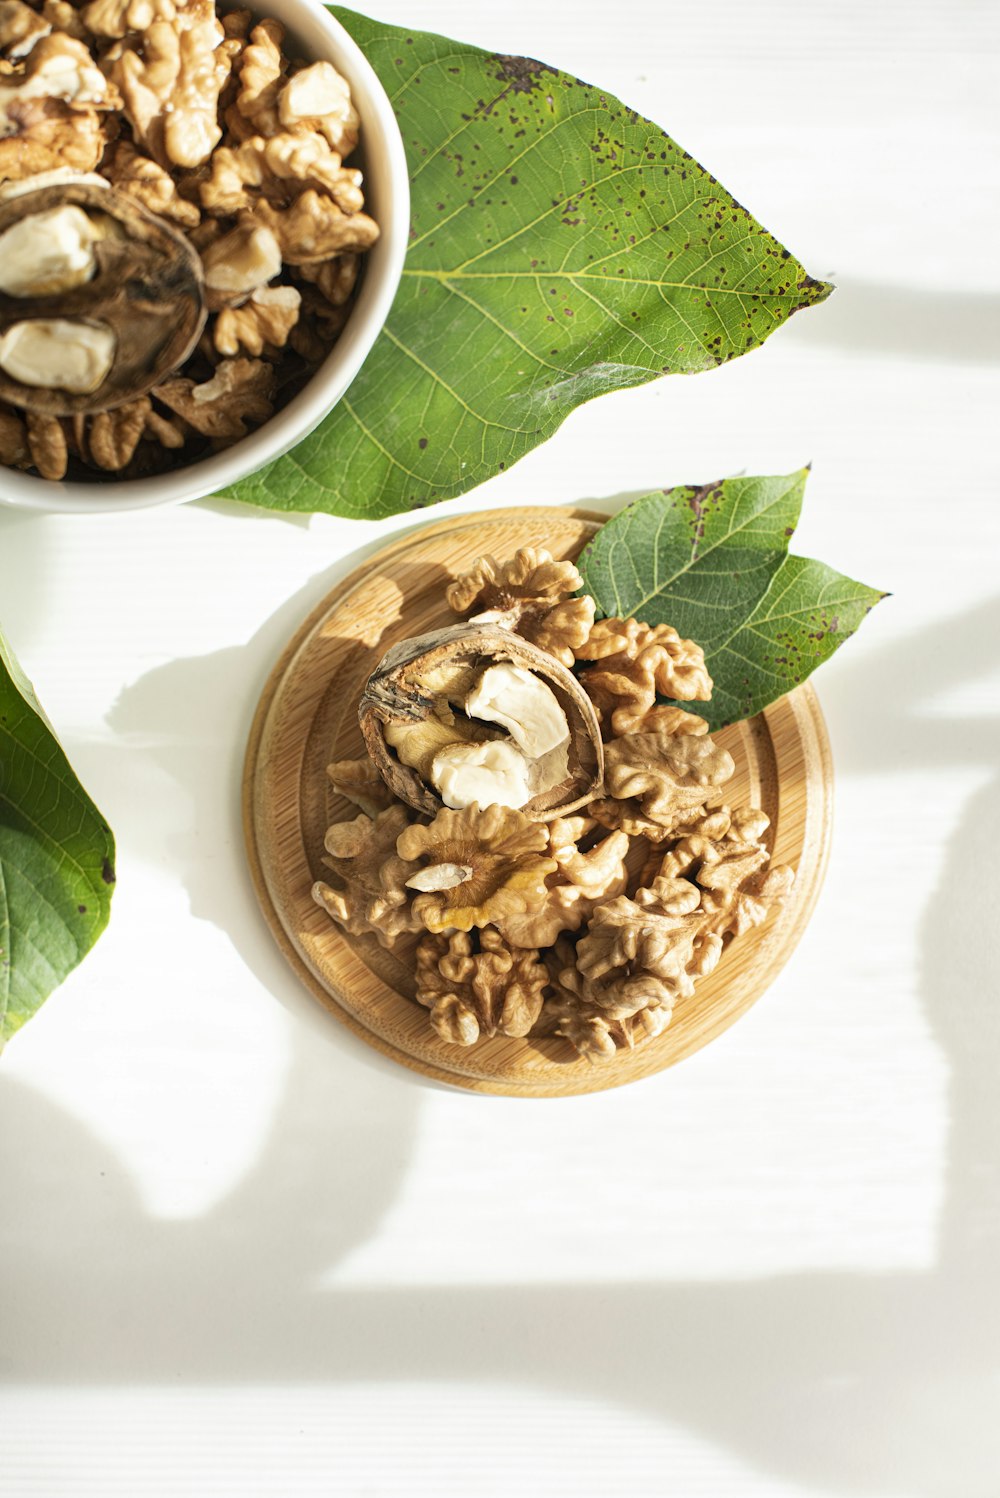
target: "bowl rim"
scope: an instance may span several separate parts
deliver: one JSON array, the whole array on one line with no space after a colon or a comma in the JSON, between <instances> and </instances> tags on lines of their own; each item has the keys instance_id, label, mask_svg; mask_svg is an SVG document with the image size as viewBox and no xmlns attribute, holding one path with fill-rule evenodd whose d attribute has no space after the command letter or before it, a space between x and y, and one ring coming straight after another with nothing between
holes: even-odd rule
<instances>
[{"instance_id":1,"label":"bowl rim","mask_svg":"<svg viewBox=\"0 0 1000 1498\"><path fill-rule=\"evenodd\" d=\"M366 258L363 286L346 325L331 352L295 397L262 426L227 449L179 469L137 480L54 481L0 466L0 506L49 513L91 514L138 510L185 503L212 496L289 452L318 425L346 393L383 328L398 289L409 238L410 209L408 165L399 126L387 92L359 46L335 16L318 0L281 0L280 8L251 2L256 13L280 9L281 21L294 36L299 24L325 32L332 62L346 74L362 124L362 151L377 152L384 170L375 197L389 199L388 211L378 200L374 204L381 236Z\"/></svg>"}]
</instances>

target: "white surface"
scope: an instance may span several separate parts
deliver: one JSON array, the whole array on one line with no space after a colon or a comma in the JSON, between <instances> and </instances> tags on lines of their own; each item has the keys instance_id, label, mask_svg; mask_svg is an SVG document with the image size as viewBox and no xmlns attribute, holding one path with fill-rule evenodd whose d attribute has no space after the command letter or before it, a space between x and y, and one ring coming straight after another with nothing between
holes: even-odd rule
<instances>
[{"instance_id":1,"label":"white surface","mask_svg":"<svg viewBox=\"0 0 1000 1498\"><path fill-rule=\"evenodd\" d=\"M666 126L838 293L752 355L715 373L611 396L575 414L551 443L451 510L600 499L667 483L815 463L798 547L894 593L818 678L837 763L837 830L829 879L807 938L762 1003L721 1041L674 1071L620 1092L554 1103L480 1099L434 1089L361 1047L298 991L258 917L244 871L236 799L243 743L257 694L286 637L336 578L418 517L381 526L290 520L213 504L114 518L0 516L0 616L81 774L120 836L120 879L111 928L87 962L6 1050L0 1071L3 1229L0 1488L5 1498L183 1494L630 1498L994 1498L1000 1489L1000 1303L1000 1117L996 889L1000 810L996 250L995 9L985 4L654 4L478 7L426 0L419 21L509 52L528 51L602 82ZM415 19L412 5L382 0L386 18Z\"/></svg>"}]
</instances>

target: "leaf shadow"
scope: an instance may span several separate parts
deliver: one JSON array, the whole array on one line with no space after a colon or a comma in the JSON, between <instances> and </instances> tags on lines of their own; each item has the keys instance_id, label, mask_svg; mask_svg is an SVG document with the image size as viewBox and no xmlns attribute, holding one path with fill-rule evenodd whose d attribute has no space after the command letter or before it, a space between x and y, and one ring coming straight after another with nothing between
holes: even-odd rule
<instances>
[{"instance_id":1,"label":"leaf shadow","mask_svg":"<svg viewBox=\"0 0 1000 1498\"><path fill-rule=\"evenodd\" d=\"M820 315L804 324L793 318L784 338L813 346L824 344L862 355L891 356L911 360L965 364L993 364L1000 358L1000 296L984 292L956 291L905 287L886 282L845 279L837 277L837 294L826 302Z\"/></svg>"}]
</instances>

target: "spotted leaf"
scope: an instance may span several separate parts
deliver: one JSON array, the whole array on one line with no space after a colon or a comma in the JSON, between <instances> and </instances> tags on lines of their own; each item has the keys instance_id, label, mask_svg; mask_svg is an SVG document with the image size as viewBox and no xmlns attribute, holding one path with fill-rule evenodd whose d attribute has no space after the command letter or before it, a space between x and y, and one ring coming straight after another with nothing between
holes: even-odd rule
<instances>
[{"instance_id":1,"label":"spotted leaf","mask_svg":"<svg viewBox=\"0 0 1000 1498\"><path fill-rule=\"evenodd\" d=\"M667 375L712 369L756 347L794 312L822 301L832 288L814 279L720 184L662 130L603 90L532 59L491 54L464 43L390 26L336 7L334 13L361 46L387 89L401 125L412 180L412 231L400 289L385 329L349 392L321 426L289 454L226 491L232 497L267 507L375 518L458 495L506 468L553 433L571 410L597 395Z\"/></svg>"},{"instance_id":2,"label":"spotted leaf","mask_svg":"<svg viewBox=\"0 0 1000 1498\"><path fill-rule=\"evenodd\" d=\"M586 591L594 595L601 615L639 618L651 625L666 623L702 646L714 685L711 702L690 705L715 728L751 716L802 682L848 638L884 594L844 576L820 562L789 555L788 548L799 517L808 470L781 477L742 477L698 487L681 486L643 496L604 524L578 561Z\"/></svg>"},{"instance_id":3,"label":"spotted leaf","mask_svg":"<svg viewBox=\"0 0 1000 1498\"><path fill-rule=\"evenodd\" d=\"M78 781L13 654L0 633L0 1047L25 1022L90 949L107 924L114 881L114 841L107 824Z\"/></svg>"}]
</instances>

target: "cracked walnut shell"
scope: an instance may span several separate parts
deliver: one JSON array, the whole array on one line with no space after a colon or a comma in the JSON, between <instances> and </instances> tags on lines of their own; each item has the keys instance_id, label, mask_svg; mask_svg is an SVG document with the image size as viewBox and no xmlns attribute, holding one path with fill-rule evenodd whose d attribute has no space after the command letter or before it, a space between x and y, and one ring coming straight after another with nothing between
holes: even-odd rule
<instances>
[{"instance_id":1,"label":"cracked walnut shell","mask_svg":"<svg viewBox=\"0 0 1000 1498\"><path fill-rule=\"evenodd\" d=\"M21 319L68 322L70 326L109 330L113 337L113 358L106 374L92 391L74 392L51 384L27 384L5 372L0 378L0 396L12 404L53 416L106 410L140 398L192 353L206 318L200 258L183 234L128 194L87 182L69 181L22 193L0 203L0 234L52 210L75 208L91 225L95 266L89 280L68 289L21 297L0 296L0 334Z\"/></svg>"},{"instance_id":2,"label":"cracked walnut shell","mask_svg":"<svg viewBox=\"0 0 1000 1498\"><path fill-rule=\"evenodd\" d=\"M519 1038L527 1036L540 1016L548 974L536 951L509 946L498 931L488 927L476 933L477 939L462 931L424 935L416 949L416 998L430 1010L430 1022L436 1034L447 1043L465 1046L498 1033Z\"/></svg>"},{"instance_id":3,"label":"cracked walnut shell","mask_svg":"<svg viewBox=\"0 0 1000 1498\"><path fill-rule=\"evenodd\" d=\"M418 810L434 815L445 803L431 774L435 749L488 740L507 746L514 741L499 718L483 721L474 715L472 694L491 668L510 667L547 688L564 718L564 742L540 755L525 758L526 781L521 809L530 817L547 818L566 814L591 799L600 785L604 757L599 730L590 700L573 675L546 652L495 624L468 624L397 642L382 658L366 684L359 706L359 720L368 751L394 793ZM426 753L423 757L404 741L417 739Z\"/></svg>"}]
</instances>

